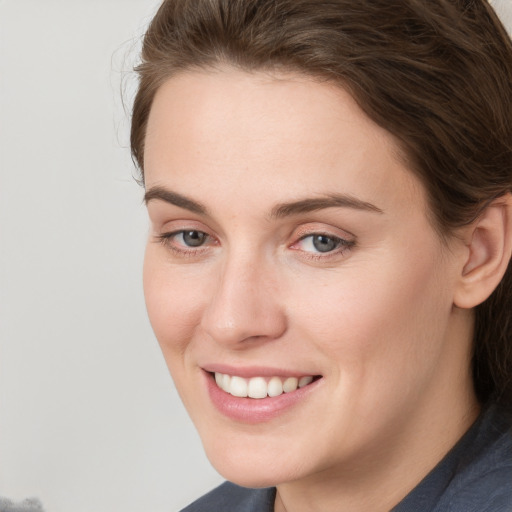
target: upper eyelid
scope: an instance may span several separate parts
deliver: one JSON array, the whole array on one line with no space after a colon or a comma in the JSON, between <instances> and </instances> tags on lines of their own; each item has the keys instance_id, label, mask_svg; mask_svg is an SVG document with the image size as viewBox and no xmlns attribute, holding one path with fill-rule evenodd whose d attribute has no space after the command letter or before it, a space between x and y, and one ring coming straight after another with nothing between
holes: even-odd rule
<instances>
[{"instance_id":1,"label":"upper eyelid","mask_svg":"<svg viewBox=\"0 0 512 512\"><path fill-rule=\"evenodd\" d=\"M298 236L306 236L309 234L324 234L328 236L334 236L340 238L349 238L356 239L355 235L346 229L337 226L328 221L313 219L308 220L304 219L292 229L292 233L298 233ZM190 217L186 215L166 219L158 218L161 216L156 214L153 220L153 224L159 231L163 231L166 224L182 224L184 229L179 228L175 231L187 230L191 229L205 232L211 235L210 222L205 223L205 219ZM213 231L222 233L223 229L214 222ZM171 229L165 231L171 232Z\"/></svg>"},{"instance_id":2,"label":"upper eyelid","mask_svg":"<svg viewBox=\"0 0 512 512\"><path fill-rule=\"evenodd\" d=\"M157 235L161 239L165 238L169 239L174 237L177 235L184 234L187 232L192 232L196 231L196 232L205 234L207 238L214 239L215 237L206 231L198 229L191 229L183 228L185 229L181 229L166 231Z\"/></svg>"},{"instance_id":3,"label":"upper eyelid","mask_svg":"<svg viewBox=\"0 0 512 512\"><path fill-rule=\"evenodd\" d=\"M323 236L325 237L348 242L351 241L347 239L347 237L342 236L333 234L328 232L320 231L313 231L315 232L307 233L305 234L300 236L297 240L298 241L303 240L310 237L319 236Z\"/></svg>"},{"instance_id":4,"label":"upper eyelid","mask_svg":"<svg viewBox=\"0 0 512 512\"><path fill-rule=\"evenodd\" d=\"M165 221L153 222L153 228L154 232L160 235L171 235L189 231L196 231L201 232L213 237L212 230L199 221L187 219L174 219Z\"/></svg>"},{"instance_id":5,"label":"upper eyelid","mask_svg":"<svg viewBox=\"0 0 512 512\"><path fill-rule=\"evenodd\" d=\"M290 247L304 239L313 236L325 236L329 238L335 239L350 245L354 245L358 238L348 230L335 226L316 221L312 221L300 225L289 232L287 236L288 240L286 244ZM166 222L162 222L160 226L154 226L154 231L156 236L161 239L165 238L169 239L176 235L190 231L197 231L205 234L210 239L220 243L224 237L216 234L202 222L191 219L174 219ZM166 224L174 224L175 226L164 227Z\"/></svg>"},{"instance_id":6,"label":"upper eyelid","mask_svg":"<svg viewBox=\"0 0 512 512\"><path fill-rule=\"evenodd\" d=\"M323 236L334 239L351 243L355 241L344 236L331 233L326 230L314 230L293 237L294 240L292 244L309 237L316 236ZM187 232L196 231L200 233L204 233L209 238L215 239L216 237L207 231L205 230L193 228L181 228L183 229L167 230L157 235L160 238L170 238L179 234L182 234Z\"/></svg>"},{"instance_id":7,"label":"upper eyelid","mask_svg":"<svg viewBox=\"0 0 512 512\"><path fill-rule=\"evenodd\" d=\"M186 231L198 231L203 232L212 237L217 239L219 231L216 225L211 226L203 220L192 217L182 216L171 217L166 215L161 217L155 215L152 219L150 215L150 220L153 232L162 234L165 233L176 233Z\"/></svg>"},{"instance_id":8,"label":"upper eyelid","mask_svg":"<svg viewBox=\"0 0 512 512\"><path fill-rule=\"evenodd\" d=\"M317 233L312 233L302 236L292 243L290 247L292 247L300 242L304 241L308 238L318 236L323 236L339 242L339 245L345 248L353 247L356 243L356 241L342 237L326 233L316 232ZM335 251L330 251L333 252Z\"/></svg>"},{"instance_id":9,"label":"upper eyelid","mask_svg":"<svg viewBox=\"0 0 512 512\"><path fill-rule=\"evenodd\" d=\"M351 242L355 242L357 238L354 234L344 229L339 228L334 226L325 227L325 223L323 226L314 225L310 225L302 226L295 230L293 235L298 241L309 236L321 235ZM313 224L318 224L316 223L310 223Z\"/></svg>"}]
</instances>

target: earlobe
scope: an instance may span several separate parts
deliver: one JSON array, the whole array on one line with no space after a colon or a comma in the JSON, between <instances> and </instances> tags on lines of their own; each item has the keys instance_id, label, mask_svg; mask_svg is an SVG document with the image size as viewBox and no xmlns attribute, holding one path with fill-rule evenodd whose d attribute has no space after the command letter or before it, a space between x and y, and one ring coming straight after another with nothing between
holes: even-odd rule
<instances>
[{"instance_id":1,"label":"earlobe","mask_svg":"<svg viewBox=\"0 0 512 512\"><path fill-rule=\"evenodd\" d=\"M467 255L463 264L453 303L460 308L472 308L486 300L498 285L505 273L512 254L512 195L508 193L491 202L481 214L478 219L465 229L465 237L467 241Z\"/></svg>"}]
</instances>

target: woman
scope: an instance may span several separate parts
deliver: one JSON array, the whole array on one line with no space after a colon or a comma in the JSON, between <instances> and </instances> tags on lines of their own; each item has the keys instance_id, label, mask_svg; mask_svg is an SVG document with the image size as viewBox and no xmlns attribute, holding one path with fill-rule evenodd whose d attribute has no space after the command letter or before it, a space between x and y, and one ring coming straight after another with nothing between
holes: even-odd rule
<instances>
[{"instance_id":1,"label":"woman","mask_svg":"<svg viewBox=\"0 0 512 512\"><path fill-rule=\"evenodd\" d=\"M512 444L509 415L512 396L511 302L512 202L512 42L485 0L166 0L145 35L132 123L132 151L142 173L151 227L144 268L144 284L149 317L181 397L198 430L211 463L229 481L185 510L276 511L512 511Z\"/></svg>"}]
</instances>

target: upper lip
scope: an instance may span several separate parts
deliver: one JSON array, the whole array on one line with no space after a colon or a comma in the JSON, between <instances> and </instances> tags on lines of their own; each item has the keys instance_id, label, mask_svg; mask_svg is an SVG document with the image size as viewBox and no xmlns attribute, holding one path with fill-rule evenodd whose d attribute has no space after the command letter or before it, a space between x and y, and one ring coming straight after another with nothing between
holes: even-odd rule
<instances>
[{"instance_id":1,"label":"upper lip","mask_svg":"<svg viewBox=\"0 0 512 512\"><path fill-rule=\"evenodd\" d=\"M263 366L233 366L225 364L212 363L203 365L202 368L205 372L225 374L247 378L258 377L271 377L275 376L286 377L291 377L314 376L318 375L318 373L306 371Z\"/></svg>"}]
</instances>

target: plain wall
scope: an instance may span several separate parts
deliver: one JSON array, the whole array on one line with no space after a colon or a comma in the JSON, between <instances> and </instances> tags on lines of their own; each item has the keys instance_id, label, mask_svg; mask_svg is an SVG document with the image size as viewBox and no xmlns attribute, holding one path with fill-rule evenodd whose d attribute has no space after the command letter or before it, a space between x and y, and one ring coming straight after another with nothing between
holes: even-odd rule
<instances>
[{"instance_id":1,"label":"plain wall","mask_svg":"<svg viewBox=\"0 0 512 512\"><path fill-rule=\"evenodd\" d=\"M128 147L128 118L121 101L122 86L129 102L134 77L126 73L133 61L140 33L158 4L153 0L4 0L0 2L0 495L17 501L30 496L39 496L48 512L122 512L176 511L222 480L207 463L198 438L180 402L146 317L142 292L141 269L147 227L141 187L136 184Z\"/></svg>"},{"instance_id":2,"label":"plain wall","mask_svg":"<svg viewBox=\"0 0 512 512\"><path fill-rule=\"evenodd\" d=\"M133 77L127 72L134 60L139 37L158 3L154 0L0 0L0 494L15 500L38 495L48 512L174 512L221 481L204 457L199 440L177 396L145 314L141 280L141 268L147 227L141 189L135 182L128 147L128 117L123 108L120 91L124 88L128 104L133 88ZM506 20L512 26L512 0L495 1Z\"/></svg>"}]
</instances>

